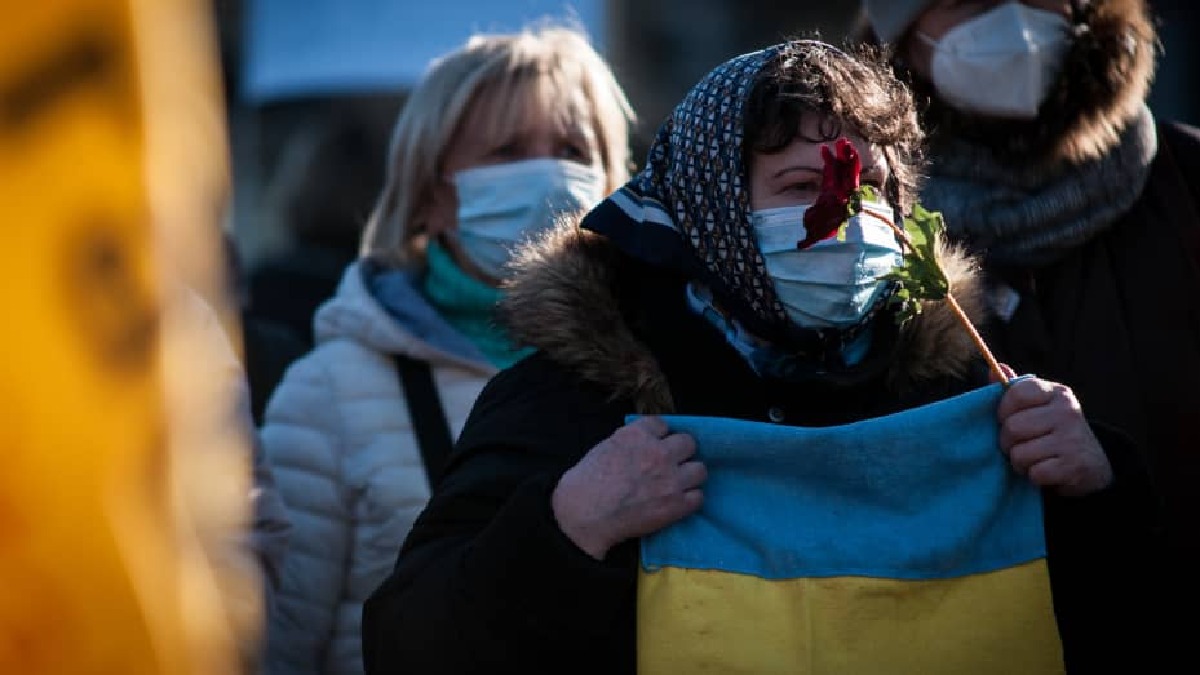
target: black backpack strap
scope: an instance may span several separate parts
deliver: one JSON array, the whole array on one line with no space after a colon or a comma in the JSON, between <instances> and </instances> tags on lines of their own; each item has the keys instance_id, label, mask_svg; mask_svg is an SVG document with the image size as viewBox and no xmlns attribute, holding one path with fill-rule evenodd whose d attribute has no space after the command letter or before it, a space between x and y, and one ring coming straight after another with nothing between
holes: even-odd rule
<instances>
[{"instance_id":1,"label":"black backpack strap","mask_svg":"<svg viewBox=\"0 0 1200 675\"><path fill-rule=\"evenodd\" d=\"M394 357L399 373L408 410L415 433L429 485L435 487L446 466L447 460L453 446L453 440L429 364L397 353Z\"/></svg>"}]
</instances>

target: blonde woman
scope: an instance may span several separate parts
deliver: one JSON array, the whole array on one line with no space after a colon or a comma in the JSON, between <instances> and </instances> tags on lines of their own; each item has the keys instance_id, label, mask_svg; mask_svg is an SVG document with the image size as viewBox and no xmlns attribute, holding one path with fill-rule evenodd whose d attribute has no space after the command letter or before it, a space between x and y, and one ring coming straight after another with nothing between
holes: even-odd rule
<instances>
[{"instance_id":1,"label":"blonde woman","mask_svg":"<svg viewBox=\"0 0 1200 675\"><path fill-rule=\"evenodd\" d=\"M268 404L261 436L295 527L268 633L268 668L271 672L362 673L360 638L362 603L392 569L401 543L426 502L451 444L484 384L495 373L523 358L492 320L510 250L517 243L550 227L558 213L585 211L629 178L628 132L634 116L610 69L578 30L549 26L507 35L480 35L436 62L412 93L395 126L388 160L387 179L364 234L360 260L347 269L336 295L315 314L316 349L291 367Z\"/></svg>"}]
</instances>

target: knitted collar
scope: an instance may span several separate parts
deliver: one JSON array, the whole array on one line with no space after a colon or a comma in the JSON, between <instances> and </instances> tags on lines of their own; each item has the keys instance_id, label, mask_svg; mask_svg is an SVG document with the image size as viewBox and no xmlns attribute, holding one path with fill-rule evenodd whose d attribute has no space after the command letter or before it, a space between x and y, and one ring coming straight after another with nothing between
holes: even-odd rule
<instances>
[{"instance_id":1,"label":"knitted collar","mask_svg":"<svg viewBox=\"0 0 1200 675\"><path fill-rule=\"evenodd\" d=\"M1036 266L1050 263L1112 225L1137 200L1147 180L1151 163L1158 149L1154 118L1146 107L1122 130L1119 143L1102 157L1077 165L1060 164L1042 168L1001 163L988 148L960 139L941 139L933 153L936 157L921 199L943 213L951 236L984 253L989 262L1005 265Z\"/></svg>"}]
</instances>

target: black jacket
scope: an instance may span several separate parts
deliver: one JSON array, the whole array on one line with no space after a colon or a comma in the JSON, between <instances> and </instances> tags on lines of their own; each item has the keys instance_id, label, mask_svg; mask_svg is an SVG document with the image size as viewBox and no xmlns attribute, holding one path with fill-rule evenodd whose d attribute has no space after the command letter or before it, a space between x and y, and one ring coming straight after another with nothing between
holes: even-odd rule
<instances>
[{"instance_id":1,"label":"black jacket","mask_svg":"<svg viewBox=\"0 0 1200 675\"><path fill-rule=\"evenodd\" d=\"M998 269L989 271L1021 293L1021 300L1009 322L994 322L988 339L1018 372L1031 372L1071 385L1090 420L1124 434L1144 458L1162 502L1165 532L1170 554L1152 574L1162 597L1156 612L1173 616L1193 613L1200 599L1200 456L1200 200L1200 131L1193 128L1160 124L1159 150L1140 199L1112 226L1056 263L1037 269ZM1163 649L1180 649L1190 660L1190 636L1198 624L1166 621L1182 634L1164 636ZM1081 597L1092 592L1089 578L1056 580L1077 589ZM1104 599L1094 596L1095 611L1103 611Z\"/></svg>"},{"instance_id":2,"label":"black jacket","mask_svg":"<svg viewBox=\"0 0 1200 675\"><path fill-rule=\"evenodd\" d=\"M997 269L994 274L1020 292L1022 298L1009 322L996 322L990 335L994 344L1015 367L1071 384L1089 416L1121 429L1146 451L1171 512L1176 544L1197 553L1200 542L1200 426L1195 418L1200 411L1200 258L1200 130L1172 125L1161 126L1159 151L1140 199L1114 225L1050 266L1034 269Z\"/></svg>"}]
</instances>

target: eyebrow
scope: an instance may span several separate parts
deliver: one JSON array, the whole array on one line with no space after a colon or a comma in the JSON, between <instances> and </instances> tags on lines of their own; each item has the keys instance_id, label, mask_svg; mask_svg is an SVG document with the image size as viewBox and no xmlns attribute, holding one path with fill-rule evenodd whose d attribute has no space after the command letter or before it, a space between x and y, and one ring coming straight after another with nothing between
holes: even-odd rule
<instances>
[{"instance_id":1,"label":"eyebrow","mask_svg":"<svg viewBox=\"0 0 1200 675\"><path fill-rule=\"evenodd\" d=\"M776 179L787 173L794 171L806 171L814 173L821 173L823 169L805 165L795 165L791 166L785 167L772 174L772 179Z\"/></svg>"},{"instance_id":2,"label":"eyebrow","mask_svg":"<svg viewBox=\"0 0 1200 675\"><path fill-rule=\"evenodd\" d=\"M774 173L771 178L772 180L777 179L790 172L797 171L807 171L813 173L823 173L823 168L819 168L807 165L791 165L783 168ZM886 162L882 162L877 158L872 164L862 167L861 171L861 175L865 175L869 173L878 172L885 175L887 174Z\"/></svg>"}]
</instances>

